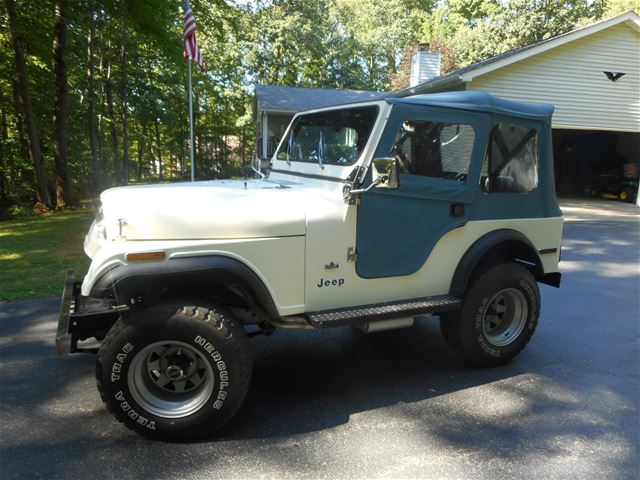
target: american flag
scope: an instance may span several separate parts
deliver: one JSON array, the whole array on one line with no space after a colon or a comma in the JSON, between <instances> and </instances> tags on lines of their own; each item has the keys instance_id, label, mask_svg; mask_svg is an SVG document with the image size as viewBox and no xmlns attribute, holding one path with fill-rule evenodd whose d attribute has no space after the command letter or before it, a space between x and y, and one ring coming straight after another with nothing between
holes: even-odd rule
<instances>
[{"instance_id":1,"label":"american flag","mask_svg":"<svg viewBox=\"0 0 640 480\"><path fill-rule=\"evenodd\" d=\"M196 31L197 31L195 19L190 5L189 0L185 0L185 5L184 9L185 15L183 39L184 51L184 57L195 61L203 72L205 70L204 63L196 37Z\"/></svg>"}]
</instances>

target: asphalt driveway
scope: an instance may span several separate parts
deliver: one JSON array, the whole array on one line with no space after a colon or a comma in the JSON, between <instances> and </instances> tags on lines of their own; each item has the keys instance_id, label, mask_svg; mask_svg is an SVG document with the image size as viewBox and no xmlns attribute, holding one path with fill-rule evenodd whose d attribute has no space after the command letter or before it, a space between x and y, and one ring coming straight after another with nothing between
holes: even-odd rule
<instances>
[{"instance_id":1,"label":"asphalt driveway","mask_svg":"<svg viewBox=\"0 0 640 480\"><path fill-rule=\"evenodd\" d=\"M255 373L246 403L237 417L217 438L204 443L170 444L144 440L118 424L102 406L93 379L94 357L87 355L55 357L53 345L59 300L55 298L0 304L0 478L146 478L187 479L236 478L510 478L640 478L639 406L640 402L640 210L635 206L612 202L564 201L566 220L563 247L563 288L542 287L543 312L538 331L525 351L509 366L485 370L465 366L445 347L435 319L427 319L411 329L366 335L347 329L277 333L270 337L251 338Z\"/></svg>"}]
</instances>

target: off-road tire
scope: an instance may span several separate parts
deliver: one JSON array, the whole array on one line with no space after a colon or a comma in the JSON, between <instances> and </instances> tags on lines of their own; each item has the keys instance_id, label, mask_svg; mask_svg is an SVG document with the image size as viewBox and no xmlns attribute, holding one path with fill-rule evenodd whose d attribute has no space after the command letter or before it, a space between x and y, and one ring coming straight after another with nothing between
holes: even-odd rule
<instances>
[{"instance_id":1,"label":"off-road tire","mask_svg":"<svg viewBox=\"0 0 640 480\"><path fill-rule=\"evenodd\" d=\"M463 359L479 366L494 366L506 364L522 351L531 338L537 325L540 311L540 295L536 280L528 269L521 265L513 262L506 262L489 267L474 277L463 298L462 306L460 310L443 314L440 321L441 330L446 341ZM504 336L501 338L500 324L490 331L493 319L497 318L496 307L503 308ZM515 312L511 331L507 322L509 314Z\"/></svg>"},{"instance_id":2,"label":"off-road tire","mask_svg":"<svg viewBox=\"0 0 640 480\"><path fill-rule=\"evenodd\" d=\"M174 304L157 306L138 312L116 322L107 334L97 356L96 374L98 390L109 411L124 425L148 438L170 441L194 440L208 437L224 425L237 413L245 398L250 380L252 367L247 336L241 325L223 307L207 308L191 306L178 306ZM152 367L153 358L164 365L163 375L174 367L169 376L175 377L175 370L184 371L168 363L184 365L186 371L198 370L198 382L193 375L182 386L182 391L170 392L169 388L185 377L163 387ZM161 403L166 398L186 403L181 410L170 410L179 403L172 403L163 411L158 405L157 397ZM172 354L160 358L153 350L168 352L173 344ZM194 393L184 392L186 388L192 388ZM188 398L193 394L193 402Z\"/></svg>"}]
</instances>

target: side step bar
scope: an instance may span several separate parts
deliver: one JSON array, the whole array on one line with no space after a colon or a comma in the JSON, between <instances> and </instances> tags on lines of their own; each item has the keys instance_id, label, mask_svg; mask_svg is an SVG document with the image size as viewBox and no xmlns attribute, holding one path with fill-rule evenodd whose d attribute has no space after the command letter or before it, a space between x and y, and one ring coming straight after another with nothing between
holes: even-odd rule
<instances>
[{"instance_id":1,"label":"side step bar","mask_svg":"<svg viewBox=\"0 0 640 480\"><path fill-rule=\"evenodd\" d=\"M462 300L448 295L437 296L400 301L375 304L341 309L312 312L307 315L309 323L313 326L319 328L336 327L391 319L394 318L425 315L460 309Z\"/></svg>"}]
</instances>

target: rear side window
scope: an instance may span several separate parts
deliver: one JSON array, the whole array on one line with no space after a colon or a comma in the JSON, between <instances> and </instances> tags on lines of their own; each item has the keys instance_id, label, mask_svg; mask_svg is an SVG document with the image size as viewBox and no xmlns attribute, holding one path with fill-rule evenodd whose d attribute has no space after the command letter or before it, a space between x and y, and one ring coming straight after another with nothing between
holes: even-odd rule
<instances>
[{"instance_id":1,"label":"rear side window","mask_svg":"<svg viewBox=\"0 0 640 480\"><path fill-rule=\"evenodd\" d=\"M399 161L402 173L446 179L465 182L469 169L475 138L475 131L471 125L430 121L420 121L406 120L402 125L396 137L393 154Z\"/></svg>"},{"instance_id":2,"label":"rear side window","mask_svg":"<svg viewBox=\"0 0 640 480\"><path fill-rule=\"evenodd\" d=\"M536 189L538 182L538 152L539 144L537 130L531 128L501 123L493 127L482 170L481 183L482 187L486 192L505 193L529 193Z\"/></svg>"}]
</instances>

